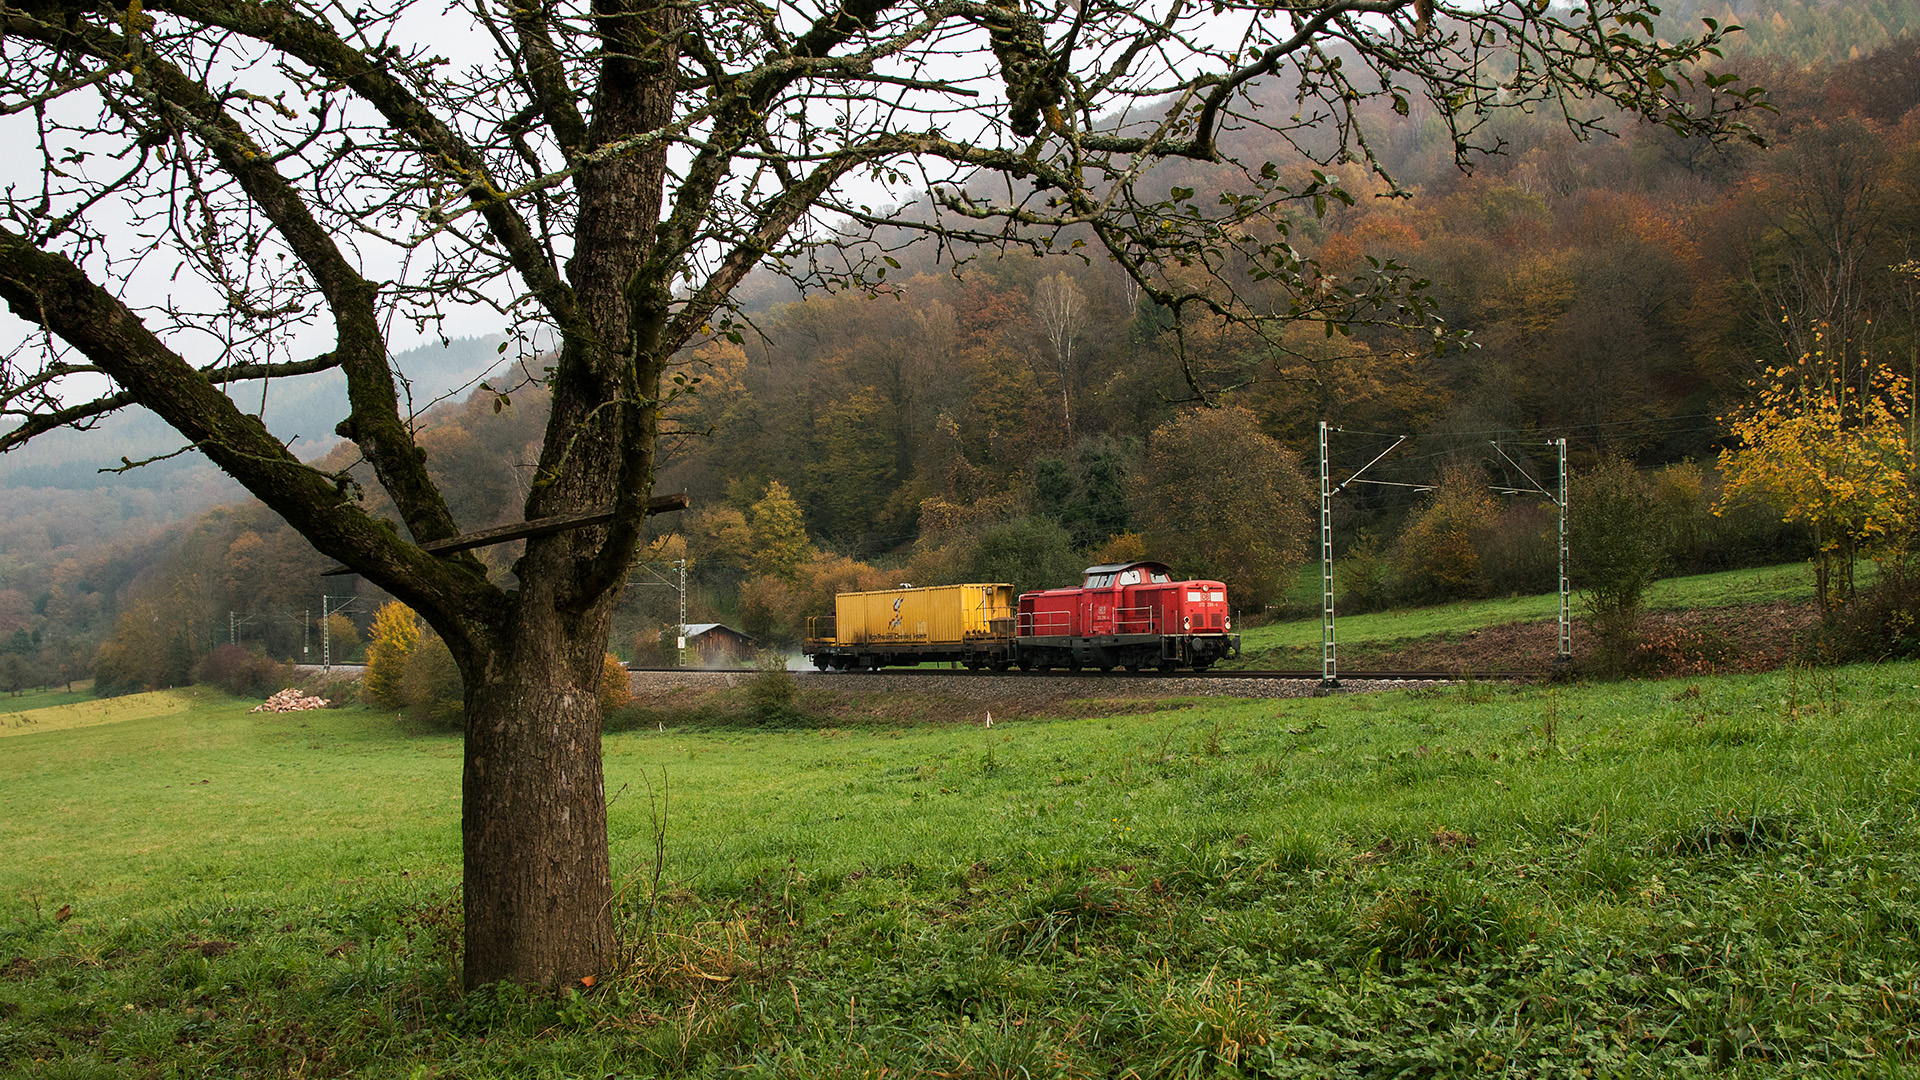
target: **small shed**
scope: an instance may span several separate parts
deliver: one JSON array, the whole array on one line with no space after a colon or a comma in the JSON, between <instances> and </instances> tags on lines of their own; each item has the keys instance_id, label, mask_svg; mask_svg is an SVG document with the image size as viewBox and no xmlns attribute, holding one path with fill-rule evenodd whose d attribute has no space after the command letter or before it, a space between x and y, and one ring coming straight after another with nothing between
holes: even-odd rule
<instances>
[{"instance_id":1,"label":"small shed","mask_svg":"<svg viewBox=\"0 0 1920 1080\"><path fill-rule=\"evenodd\" d=\"M686 643L689 665L711 667L741 665L752 665L756 657L757 642L746 634L720 623L688 624L682 628Z\"/></svg>"}]
</instances>

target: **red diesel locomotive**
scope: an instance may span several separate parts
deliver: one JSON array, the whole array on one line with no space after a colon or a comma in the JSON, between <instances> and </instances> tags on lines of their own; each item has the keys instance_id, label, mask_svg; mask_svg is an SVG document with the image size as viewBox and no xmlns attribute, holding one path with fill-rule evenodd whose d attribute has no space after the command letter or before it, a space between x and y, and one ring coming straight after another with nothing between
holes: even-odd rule
<instances>
[{"instance_id":1,"label":"red diesel locomotive","mask_svg":"<svg viewBox=\"0 0 1920 1080\"><path fill-rule=\"evenodd\" d=\"M1174 671L1182 666L1203 672L1220 659L1239 655L1239 637L1233 633L1224 583L1205 580L1175 581L1165 564L1141 561L1089 567L1081 587L1031 592L1020 596L1016 621L1015 655L1020 668L1046 670L1052 667Z\"/></svg>"}]
</instances>

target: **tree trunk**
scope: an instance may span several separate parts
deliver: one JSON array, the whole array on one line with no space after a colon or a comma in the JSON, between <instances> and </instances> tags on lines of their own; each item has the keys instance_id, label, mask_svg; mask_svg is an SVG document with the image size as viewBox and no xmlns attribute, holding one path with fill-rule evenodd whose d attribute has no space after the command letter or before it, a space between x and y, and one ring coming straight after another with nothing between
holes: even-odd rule
<instances>
[{"instance_id":1,"label":"tree trunk","mask_svg":"<svg viewBox=\"0 0 1920 1080\"><path fill-rule=\"evenodd\" d=\"M548 608L545 612L525 608L493 656L490 671L467 673L463 814L465 934L464 983L468 989L497 980L556 987L574 983L586 975L606 975L613 960L613 926L598 687L605 627L597 634Z\"/></svg>"},{"instance_id":2,"label":"tree trunk","mask_svg":"<svg viewBox=\"0 0 1920 1080\"><path fill-rule=\"evenodd\" d=\"M532 539L515 568L520 588L505 624L469 649L463 664L467 710L463 810L465 933L464 983L469 989L498 980L560 987L609 972L615 953L598 692L611 618L639 534L615 524ZM528 519L597 509L617 492L645 503L651 491L659 377L669 348L657 341L669 315L671 267L646 266L654 251L667 171L664 147L581 166L576 181L580 201L567 270L583 321L566 329L557 363L547 381L553 393L539 479L525 506ZM594 0L607 52L596 87L589 144L603 145L659 128L672 116L677 8L621 0Z\"/></svg>"}]
</instances>

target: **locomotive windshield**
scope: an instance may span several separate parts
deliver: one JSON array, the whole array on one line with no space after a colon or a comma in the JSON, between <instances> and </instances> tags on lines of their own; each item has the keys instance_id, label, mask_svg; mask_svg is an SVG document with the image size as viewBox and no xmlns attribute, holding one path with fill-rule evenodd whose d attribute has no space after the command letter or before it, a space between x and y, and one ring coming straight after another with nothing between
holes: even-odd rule
<instances>
[{"instance_id":1,"label":"locomotive windshield","mask_svg":"<svg viewBox=\"0 0 1920 1080\"><path fill-rule=\"evenodd\" d=\"M1162 571L1150 571L1150 577L1149 579L1151 583L1169 583L1171 580L1169 573Z\"/></svg>"},{"instance_id":2,"label":"locomotive windshield","mask_svg":"<svg viewBox=\"0 0 1920 1080\"><path fill-rule=\"evenodd\" d=\"M1102 588L1111 586L1116 576L1112 573L1088 575L1083 588Z\"/></svg>"}]
</instances>

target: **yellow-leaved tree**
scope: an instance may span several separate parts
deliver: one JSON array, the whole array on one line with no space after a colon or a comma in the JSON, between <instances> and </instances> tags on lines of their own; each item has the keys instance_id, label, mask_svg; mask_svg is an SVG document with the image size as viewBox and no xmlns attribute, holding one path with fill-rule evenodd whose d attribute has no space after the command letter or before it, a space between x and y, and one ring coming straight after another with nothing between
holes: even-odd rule
<instances>
[{"instance_id":1,"label":"yellow-leaved tree","mask_svg":"<svg viewBox=\"0 0 1920 1080\"><path fill-rule=\"evenodd\" d=\"M748 569L757 575L792 579L813 548L806 533L801 508L785 485L776 480L768 483L764 496L750 508L747 519L751 529L753 548L748 554Z\"/></svg>"},{"instance_id":2,"label":"yellow-leaved tree","mask_svg":"<svg viewBox=\"0 0 1920 1080\"><path fill-rule=\"evenodd\" d=\"M372 624L366 658L365 695L369 701L384 707L399 708L406 705L404 678L408 660L421 639L421 629L416 615L408 606L398 601L390 601L379 609Z\"/></svg>"},{"instance_id":3,"label":"yellow-leaved tree","mask_svg":"<svg viewBox=\"0 0 1920 1080\"><path fill-rule=\"evenodd\" d=\"M604 716L632 703L633 697L628 669L613 653L607 652L603 660L602 675L598 693L600 707Z\"/></svg>"},{"instance_id":4,"label":"yellow-leaved tree","mask_svg":"<svg viewBox=\"0 0 1920 1080\"><path fill-rule=\"evenodd\" d=\"M1912 450L1907 423L1913 403L1908 379L1883 368L1868 374L1845 372L1825 352L1817 350L1792 363L1768 370L1756 384L1756 401L1724 421L1740 444L1721 453L1726 488L1715 512L1740 499L1754 498L1774 503L1786 521L1808 524L1814 535L1817 596L1823 613L1832 613L1852 597L1855 562L1862 557L1882 559L1904 552L1913 523Z\"/></svg>"}]
</instances>

